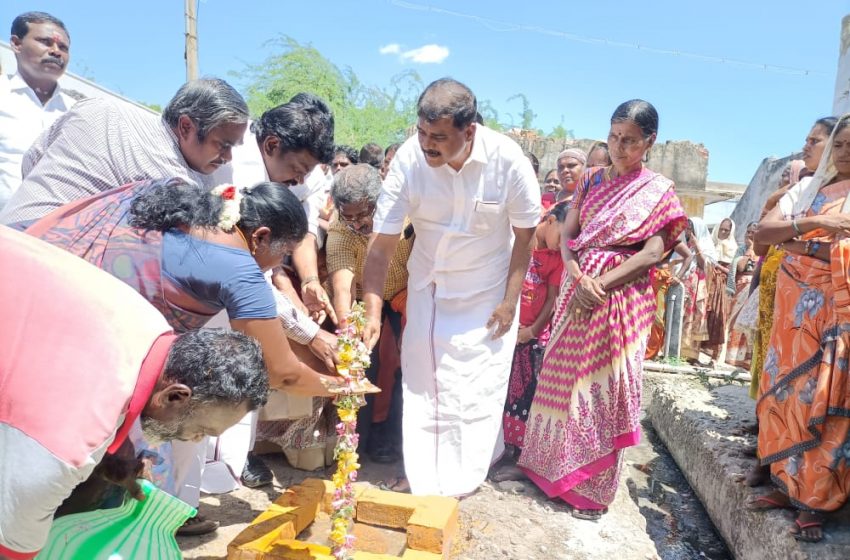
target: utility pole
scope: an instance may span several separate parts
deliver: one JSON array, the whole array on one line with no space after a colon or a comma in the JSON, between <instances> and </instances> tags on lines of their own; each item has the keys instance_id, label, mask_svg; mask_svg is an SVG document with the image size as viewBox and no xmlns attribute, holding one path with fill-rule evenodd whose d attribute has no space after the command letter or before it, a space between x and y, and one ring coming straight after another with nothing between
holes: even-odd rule
<instances>
[{"instance_id":1,"label":"utility pole","mask_svg":"<svg viewBox=\"0 0 850 560\"><path fill-rule=\"evenodd\" d=\"M186 63L186 71L187 81L198 79L198 54L197 21L196 0L185 0L185 20L186 24L185 43L185 51L184 55Z\"/></svg>"}]
</instances>

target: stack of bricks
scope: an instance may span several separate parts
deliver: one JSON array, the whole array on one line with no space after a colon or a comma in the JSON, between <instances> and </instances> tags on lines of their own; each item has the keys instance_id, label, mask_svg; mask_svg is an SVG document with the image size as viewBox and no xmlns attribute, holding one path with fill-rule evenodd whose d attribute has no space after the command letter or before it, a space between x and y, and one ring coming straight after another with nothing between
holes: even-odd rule
<instances>
[{"instance_id":1,"label":"stack of bricks","mask_svg":"<svg viewBox=\"0 0 850 560\"><path fill-rule=\"evenodd\" d=\"M369 528L375 526L406 531L406 547L401 556L360 551L356 541L354 560L444 560L448 558L453 539L458 530L458 501L452 498L433 496L415 496L355 485L356 506L354 534L371 541L380 541L380 532ZM228 560L334 560L329 547L295 540L313 521L320 512L332 514L331 502L334 489L331 481L307 479L301 483L288 489L228 545Z\"/></svg>"}]
</instances>

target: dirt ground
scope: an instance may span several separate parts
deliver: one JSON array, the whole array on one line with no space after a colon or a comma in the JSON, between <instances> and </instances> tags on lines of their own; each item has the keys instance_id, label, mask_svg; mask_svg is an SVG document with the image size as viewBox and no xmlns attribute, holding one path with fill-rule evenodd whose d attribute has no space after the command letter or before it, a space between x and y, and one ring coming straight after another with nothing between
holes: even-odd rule
<instances>
[{"instance_id":1,"label":"dirt ground","mask_svg":"<svg viewBox=\"0 0 850 560\"><path fill-rule=\"evenodd\" d=\"M460 502L461 523L451 558L455 560L492 560L498 558L517 560L605 559L632 560L659 559L666 560L727 560L732 558L675 463L655 435L649 422L645 420L643 443L627 450L618 497L600 522L574 519L564 503L550 500L528 481L495 483L485 482L476 494ZM290 468L282 454L264 455L275 476L274 485L254 490L243 488L230 494L202 497L201 514L221 522L221 527L216 533L199 537L182 537L178 539L185 558L213 560L225 559L227 544L284 489L308 477L330 477L332 469L307 472ZM378 465L364 458L359 480L376 484L400 474L402 465Z\"/></svg>"},{"instance_id":2,"label":"dirt ground","mask_svg":"<svg viewBox=\"0 0 850 560\"><path fill-rule=\"evenodd\" d=\"M485 483L477 493L461 502L460 532L454 545L452 558L456 560L491 560L495 558L535 560L610 558L616 553L624 559L647 559L660 558L646 530L645 521L629 494L624 478L618 498L601 522L577 520L571 516L566 506L549 500L529 482ZM267 462L275 474L274 486L253 490L244 488L230 494L203 497L200 510L203 515L221 522L221 527L215 534L198 537L182 537L178 539L185 558L213 560L226 558L226 545L285 488L307 477L329 477L332 470L308 472L290 469L282 455L265 455ZM376 483L395 476L402 465L377 465L365 459L359 480ZM632 549L625 556L621 551Z\"/></svg>"}]
</instances>

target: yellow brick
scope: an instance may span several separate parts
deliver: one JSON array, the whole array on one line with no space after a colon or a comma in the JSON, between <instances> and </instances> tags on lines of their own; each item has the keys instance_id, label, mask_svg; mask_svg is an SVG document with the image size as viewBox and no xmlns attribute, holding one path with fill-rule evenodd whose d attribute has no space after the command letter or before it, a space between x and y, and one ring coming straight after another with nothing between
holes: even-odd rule
<instances>
[{"instance_id":1,"label":"yellow brick","mask_svg":"<svg viewBox=\"0 0 850 560\"><path fill-rule=\"evenodd\" d=\"M457 532L458 527L459 505L457 499L437 496L427 496L421 498L421 502L408 521L407 530L408 537L407 541L409 549L424 551L441 554L447 557L454 537Z\"/></svg>"},{"instance_id":2,"label":"yellow brick","mask_svg":"<svg viewBox=\"0 0 850 560\"><path fill-rule=\"evenodd\" d=\"M324 491L322 487L314 484L309 484L305 485L302 483L291 488L286 491L272 503L277 506L292 508L292 513L297 519L295 525L296 535L312 523L319 511L323 499Z\"/></svg>"},{"instance_id":3,"label":"yellow brick","mask_svg":"<svg viewBox=\"0 0 850 560\"><path fill-rule=\"evenodd\" d=\"M270 509L265 511L231 541L228 546L228 555L229 560L240 558L239 556L230 557L231 552L235 553L238 548L255 549L254 542L265 537L269 537L273 539L284 538L295 538L295 517L288 513ZM245 556L246 560L251 557Z\"/></svg>"},{"instance_id":4,"label":"yellow brick","mask_svg":"<svg viewBox=\"0 0 850 560\"><path fill-rule=\"evenodd\" d=\"M329 547L287 539L277 541L270 547L263 557L263 560L334 560Z\"/></svg>"},{"instance_id":5,"label":"yellow brick","mask_svg":"<svg viewBox=\"0 0 850 560\"><path fill-rule=\"evenodd\" d=\"M385 491L371 488L364 491L357 501L356 520L362 523L366 523L393 528L403 529L407 527L408 521L419 503L421 499L411 495Z\"/></svg>"}]
</instances>

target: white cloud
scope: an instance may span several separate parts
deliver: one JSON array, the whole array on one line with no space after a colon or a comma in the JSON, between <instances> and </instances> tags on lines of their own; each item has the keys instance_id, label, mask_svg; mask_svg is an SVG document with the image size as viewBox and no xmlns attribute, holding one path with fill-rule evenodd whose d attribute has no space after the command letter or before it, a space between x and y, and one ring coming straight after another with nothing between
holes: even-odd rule
<instances>
[{"instance_id":1,"label":"white cloud","mask_svg":"<svg viewBox=\"0 0 850 560\"><path fill-rule=\"evenodd\" d=\"M425 64L437 64L441 63L449 56L450 52L447 47L435 44L429 44L421 47L403 52L400 56L404 60L408 60L416 63Z\"/></svg>"},{"instance_id":2,"label":"white cloud","mask_svg":"<svg viewBox=\"0 0 850 560\"><path fill-rule=\"evenodd\" d=\"M401 45L394 43L390 43L379 48L379 53L383 55L398 55L400 61L405 62L410 62L422 64L438 64L443 62L450 54L449 48L438 44L429 44L413 49L402 51Z\"/></svg>"}]
</instances>

